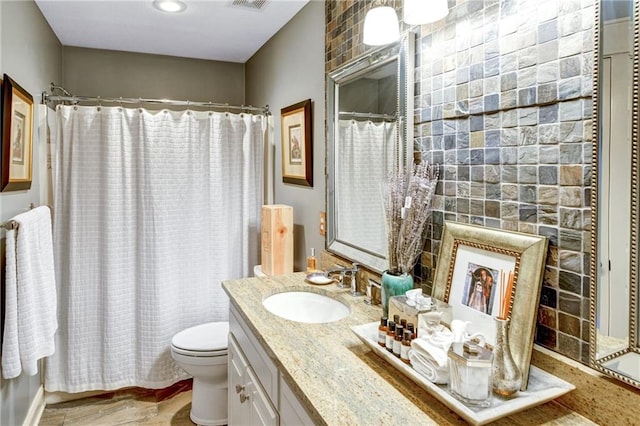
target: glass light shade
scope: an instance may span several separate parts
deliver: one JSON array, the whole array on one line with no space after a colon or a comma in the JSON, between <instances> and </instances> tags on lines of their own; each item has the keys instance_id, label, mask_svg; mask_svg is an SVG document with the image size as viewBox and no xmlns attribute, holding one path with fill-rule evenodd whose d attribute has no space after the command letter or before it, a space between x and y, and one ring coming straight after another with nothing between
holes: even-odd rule
<instances>
[{"instance_id":1,"label":"glass light shade","mask_svg":"<svg viewBox=\"0 0 640 426\"><path fill-rule=\"evenodd\" d=\"M448 4L448 0L404 0L403 15L403 20L406 24L413 25L420 25L435 22L447 16L449 12Z\"/></svg>"},{"instance_id":2,"label":"glass light shade","mask_svg":"<svg viewBox=\"0 0 640 426\"><path fill-rule=\"evenodd\" d=\"M384 45L397 41L400 38L398 17L394 9L387 6L373 8L369 10L365 18L363 33L363 40L364 44L375 46Z\"/></svg>"}]
</instances>

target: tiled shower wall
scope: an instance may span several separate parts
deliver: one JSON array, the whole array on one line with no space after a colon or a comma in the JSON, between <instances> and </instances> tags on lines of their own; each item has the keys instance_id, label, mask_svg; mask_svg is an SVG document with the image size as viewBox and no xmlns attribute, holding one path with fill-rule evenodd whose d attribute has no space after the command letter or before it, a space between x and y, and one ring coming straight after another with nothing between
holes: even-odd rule
<instances>
[{"instance_id":1,"label":"tiled shower wall","mask_svg":"<svg viewBox=\"0 0 640 426\"><path fill-rule=\"evenodd\" d=\"M416 268L416 277L429 293L444 221L454 221L547 236L550 242L538 315L536 342L581 362L588 363L589 315L590 188L594 0L449 0L450 13L443 21L411 29L418 33L415 78L415 146L429 162L441 165L441 175L432 218L433 224L420 264ZM326 4L326 70L330 71L367 50L362 41L362 24L372 1L328 0ZM392 1L401 18L401 0Z\"/></svg>"}]
</instances>

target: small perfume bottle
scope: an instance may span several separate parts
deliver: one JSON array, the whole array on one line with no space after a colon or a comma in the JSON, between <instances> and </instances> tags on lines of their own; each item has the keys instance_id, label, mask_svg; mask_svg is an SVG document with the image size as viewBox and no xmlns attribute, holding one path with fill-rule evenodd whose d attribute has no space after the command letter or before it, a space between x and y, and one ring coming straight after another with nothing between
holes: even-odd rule
<instances>
[{"instance_id":1,"label":"small perfume bottle","mask_svg":"<svg viewBox=\"0 0 640 426\"><path fill-rule=\"evenodd\" d=\"M478 407L488 407L491 405L492 387L492 365L493 355L492 351L485 348L470 341L463 342L452 343L448 353L449 367L449 390L452 395L467 405Z\"/></svg>"},{"instance_id":2,"label":"small perfume bottle","mask_svg":"<svg viewBox=\"0 0 640 426\"><path fill-rule=\"evenodd\" d=\"M311 247L310 252L311 250L310 255L307 259L307 273L311 273L312 272L317 271L317 259L315 256L315 249Z\"/></svg>"}]
</instances>

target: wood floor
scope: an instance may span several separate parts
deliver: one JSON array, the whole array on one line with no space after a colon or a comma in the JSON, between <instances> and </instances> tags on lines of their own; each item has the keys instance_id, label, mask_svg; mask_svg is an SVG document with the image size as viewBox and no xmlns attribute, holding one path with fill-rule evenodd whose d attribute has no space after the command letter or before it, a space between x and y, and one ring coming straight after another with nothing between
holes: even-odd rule
<instances>
[{"instance_id":1,"label":"wood floor","mask_svg":"<svg viewBox=\"0 0 640 426\"><path fill-rule=\"evenodd\" d=\"M156 390L133 388L106 393L101 395L47 406L39 423L40 426L107 426L126 425L179 426L194 426L189 417L191 406L191 380L187 380L178 383L166 389Z\"/></svg>"}]
</instances>

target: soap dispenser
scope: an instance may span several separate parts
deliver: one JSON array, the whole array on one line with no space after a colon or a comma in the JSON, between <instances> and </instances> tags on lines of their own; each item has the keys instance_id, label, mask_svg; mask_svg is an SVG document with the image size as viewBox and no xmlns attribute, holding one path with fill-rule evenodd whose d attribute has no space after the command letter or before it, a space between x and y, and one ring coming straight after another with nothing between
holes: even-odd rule
<instances>
[{"instance_id":1,"label":"soap dispenser","mask_svg":"<svg viewBox=\"0 0 640 426\"><path fill-rule=\"evenodd\" d=\"M307 273L311 273L317 271L317 259L315 256L315 249L311 247L310 251L310 255L307 259Z\"/></svg>"}]
</instances>

